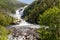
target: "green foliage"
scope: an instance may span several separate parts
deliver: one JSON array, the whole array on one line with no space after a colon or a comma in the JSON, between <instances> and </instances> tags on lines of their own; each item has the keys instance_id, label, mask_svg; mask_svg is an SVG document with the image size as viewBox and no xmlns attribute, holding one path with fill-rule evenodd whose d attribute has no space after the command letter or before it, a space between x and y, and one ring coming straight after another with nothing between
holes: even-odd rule
<instances>
[{"instance_id":1,"label":"green foliage","mask_svg":"<svg viewBox=\"0 0 60 40\"><path fill-rule=\"evenodd\" d=\"M14 13L16 9L26 5L26 4L19 2L16 0L0 0L0 11L9 12L10 12Z\"/></svg>"},{"instance_id":2,"label":"green foliage","mask_svg":"<svg viewBox=\"0 0 60 40\"><path fill-rule=\"evenodd\" d=\"M11 24L14 20L15 19L11 17L5 13L1 12L0 13L0 40L7 40L8 33L9 34L11 33L4 27Z\"/></svg>"},{"instance_id":3,"label":"green foliage","mask_svg":"<svg viewBox=\"0 0 60 40\"><path fill-rule=\"evenodd\" d=\"M46 26L45 27L38 30L38 31L40 35L40 39L43 40L58 40L59 39L60 40L59 37L60 39L60 9L56 7L52 7L54 8L50 8L44 12L44 13L40 15L38 19L40 20L38 21L40 25ZM47 25L47 29L46 27Z\"/></svg>"},{"instance_id":4,"label":"green foliage","mask_svg":"<svg viewBox=\"0 0 60 40\"><path fill-rule=\"evenodd\" d=\"M39 34L40 37L38 38L41 40L58 40L57 37L58 39L56 32L53 32L49 29L45 29L45 27L44 27L42 28L41 28L37 30ZM55 29L55 31L56 31L56 30Z\"/></svg>"},{"instance_id":5,"label":"green foliage","mask_svg":"<svg viewBox=\"0 0 60 40\"><path fill-rule=\"evenodd\" d=\"M0 13L0 25L4 26L9 25L11 24L9 23L12 23L14 19L5 13L1 12Z\"/></svg>"},{"instance_id":6,"label":"green foliage","mask_svg":"<svg viewBox=\"0 0 60 40\"><path fill-rule=\"evenodd\" d=\"M60 4L60 0L37 0L39 1L35 1L31 4L25 9L24 14L22 17L27 21L33 23L38 23L38 20L39 14L43 14L44 11L52 7L57 6L59 5L60 7L59 2Z\"/></svg>"},{"instance_id":7,"label":"green foliage","mask_svg":"<svg viewBox=\"0 0 60 40\"><path fill-rule=\"evenodd\" d=\"M59 24L60 18L60 9L56 8L58 7L55 7L51 8L47 10L41 15L40 14L38 20L39 18L39 24L45 25L49 26L53 24L56 25L58 22Z\"/></svg>"},{"instance_id":8,"label":"green foliage","mask_svg":"<svg viewBox=\"0 0 60 40\"><path fill-rule=\"evenodd\" d=\"M0 40L7 40L7 36L8 32L7 29L0 25Z\"/></svg>"},{"instance_id":9,"label":"green foliage","mask_svg":"<svg viewBox=\"0 0 60 40\"><path fill-rule=\"evenodd\" d=\"M25 9L24 14L22 17L27 21L31 23L39 24L40 25L45 26L43 27L39 29L38 28L38 32L40 36L40 38L38 39L43 40L60 40L60 0L37 0L39 1L35 1L31 4Z\"/></svg>"},{"instance_id":10,"label":"green foliage","mask_svg":"<svg viewBox=\"0 0 60 40\"><path fill-rule=\"evenodd\" d=\"M36 23L37 25L37 23L41 26L41 25L45 27L42 27L41 28L37 30L39 34L40 37L39 40L60 40L60 0L37 0L39 1L35 1L25 9L24 14L22 17L27 21L31 23Z\"/></svg>"}]
</instances>

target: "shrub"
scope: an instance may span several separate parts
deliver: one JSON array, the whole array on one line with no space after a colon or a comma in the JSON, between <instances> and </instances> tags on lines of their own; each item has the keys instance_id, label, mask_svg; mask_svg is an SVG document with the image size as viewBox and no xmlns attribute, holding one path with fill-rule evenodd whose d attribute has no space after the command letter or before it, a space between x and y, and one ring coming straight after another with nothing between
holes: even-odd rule
<instances>
[{"instance_id":1,"label":"shrub","mask_svg":"<svg viewBox=\"0 0 60 40\"><path fill-rule=\"evenodd\" d=\"M40 36L42 40L58 40L59 36L60 38L60 32L59 34L60 30L59 31L60 27L60 9L56 7L52 7L54 8L50 8L47 10L41 15L40 15L38 19L39 19L38 23L41 25L45 26L46 27L47 25L48 29L43 29L45 28L39 29L39 31L38 31L41 36ZM39 32L40 31L42 32Z\"/></svg>"},{"instance_id":2,"label":"shrub","mask_svg":"<svg viewBox=\"0 0 60 40\"><path fill-rule=\"evenodd\" d=\"M13 18L6 14L7 13L0 12L0 25L6 26L7 25L11 25L9 24L13 22Z\"/></svg>"},{"instance_id":3,"label":"shrub","mask_svg":"<svg viewBox=\"0 0 60 40\"><path fill-rule=\"evenodd\" d=\"M6 28L0 25L0 40L7 40L7 38L8 32Z\"/></svg>"}]
</instances>

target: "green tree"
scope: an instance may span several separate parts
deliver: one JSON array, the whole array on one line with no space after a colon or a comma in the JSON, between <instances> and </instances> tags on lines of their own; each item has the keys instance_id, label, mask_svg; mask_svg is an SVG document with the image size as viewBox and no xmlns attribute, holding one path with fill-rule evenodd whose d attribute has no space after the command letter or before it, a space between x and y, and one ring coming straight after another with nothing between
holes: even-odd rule
<instances>
[{"instance_id":1,"label":"green tree","mask_svg":"<svg viewBox=\"0 0 60 40\"><path fill-rule=\"evenodd\" d=\"M42 37L41 40L58 40L60 37L60 29L59 31L60 27L60 10L59 12L60 9L56 7L52 7L54 8L50 8L44 12L44 13L40 15L38 19L40 20L37 22L41 25L46 26L43 28L41 29L43 30L39 29L38 32L39 32L41 36L39 37ZM47 30L46 28L47 26ZM41 32L40 33L40 31L41 31Z\"/></svg>"}]
</instances>

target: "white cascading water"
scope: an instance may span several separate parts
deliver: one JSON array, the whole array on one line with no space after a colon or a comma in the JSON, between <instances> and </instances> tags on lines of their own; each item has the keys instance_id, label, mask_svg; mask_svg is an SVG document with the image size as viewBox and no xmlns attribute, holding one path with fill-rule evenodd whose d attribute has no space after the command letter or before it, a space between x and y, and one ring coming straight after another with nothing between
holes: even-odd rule
<instances>
[{"instance_id":1,"label":"white cascading water","mask_svg":"<svg viewBox=\"0 0 60 40\"><path fill-rule=\"evenodd\" d=\"M22 7L15 12L17 13L11 16L17 19L18 22L20 20L19 24L15 25L11 25L10 27L13 27L18 28L23 26L24 27L36 28L40 28L40 26L38 25L31 24L22 19L21 17L23 14L24 10L27 6L23 7ZM20 36L17 38L15 37L14 39L11 33L9 36L8 34L8 40L25 40L22 38L26 38L24 36ZM31 37L33 40L32 36ZM24 32L23 34L25 34Z\"/></svg>"},{"instance_id":2,"label":"white cascading water","mask_svg":"<svg viewBox=\"0 0 60 40\"><path fill-rule=\"evenodd\" d=\"M28 27L35 28L39 28L41 26L34 24L36 25L32 24L31 24L22 19L21 17L23 14L25 8L29 6L28 5L26 6L19 8L21 9L16 10L16 14L12 15L10 15L18 20L16 21L20 21L18 25L14 25L10 26L13 27L16 26L14 27L21 26ZM35 27L33 27L33 26L34 26Z\"/></svg>"},{"instance_id":3,"label":"white cascading water","mask_svg":"<svg viewBox=\"0 0 60 40\"><path fill-rule=\"evenodd\" d=\"M23 14L24 9L28 6L24 6L26 7L23 7L17 10L16 11L15 17L17 20L18 22L19 20L22 21L18 24L21 26L26 25L32 25L21 18L21 17Z\"/></svg>"}]
</instances>

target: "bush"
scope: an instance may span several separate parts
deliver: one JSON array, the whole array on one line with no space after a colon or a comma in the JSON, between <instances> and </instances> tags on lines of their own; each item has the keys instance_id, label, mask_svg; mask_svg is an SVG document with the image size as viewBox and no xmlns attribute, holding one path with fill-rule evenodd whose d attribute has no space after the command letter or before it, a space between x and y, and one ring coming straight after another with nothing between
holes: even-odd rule
<instances>
[{"instance_id":1,"label":"bush","mask_svg":"<svg viewBox=\"0 0 60 40\"><path fill-rule=\"evenodd\" d=\"M45 27L46 28L47 25L48 29L45 29L43 28L38 30L38 31L41 36L39 37L43 40L58 40L59 36L60 38L60 32L59 34L60 30L59 31L60 27L60 9L56 7L52 7L54 8L50 8L47 10L41 15L40 15L38 19L39 19L38 23L41 25L44 25ZM40 31L41 31L41 32L40 33Z\"/></svg>"},{"instance_id":2,"label":"bush","mask_svg":"<svg viewBox=\"0 0 60 40\"><path fill-rule=\"evenodd\" d=\"M15 19L11 17L5 13L1 12L0 13L0 40L7 40L8 33L9 35L10 33L11 32L7 31L8 30L4 27L11 24L9 23L12 23L14 20Z\"/></svg>"},{"instance_id":3,"label":"bush","mask_svg":"<svg viewBox=\"0 0 60 40\"><path fill-rule=\"evenodd\" d=\"M40 15L38 19L39 19L39 24L45 25L49 26L53 24L54 25L58 25L56 24L60 22L60 9L56 8L58 7L54 7L52 8L51 8L46 11L41 15Z\"/></svg>"},{"instance_id":4,"label":"bush","mask_svg":"<svg viewBox=\"0 0 60 40\"><path fill-rule=\"evenodd\" d=\"M8 33L7 29L0 25L0 40L7 40L7 37Z\"/></svg>"},{"instance_id":5,"label":"bush","mask_svg":"<svg viewBox=\"0 0 60 40\"><path fill-rule=\"evenodd\" d=\"M13 18L6 14L7 13L0 12L0 25L4 26L9 25L11 25L9 24L13 22Z\"/></svg>"}]
</instances>

